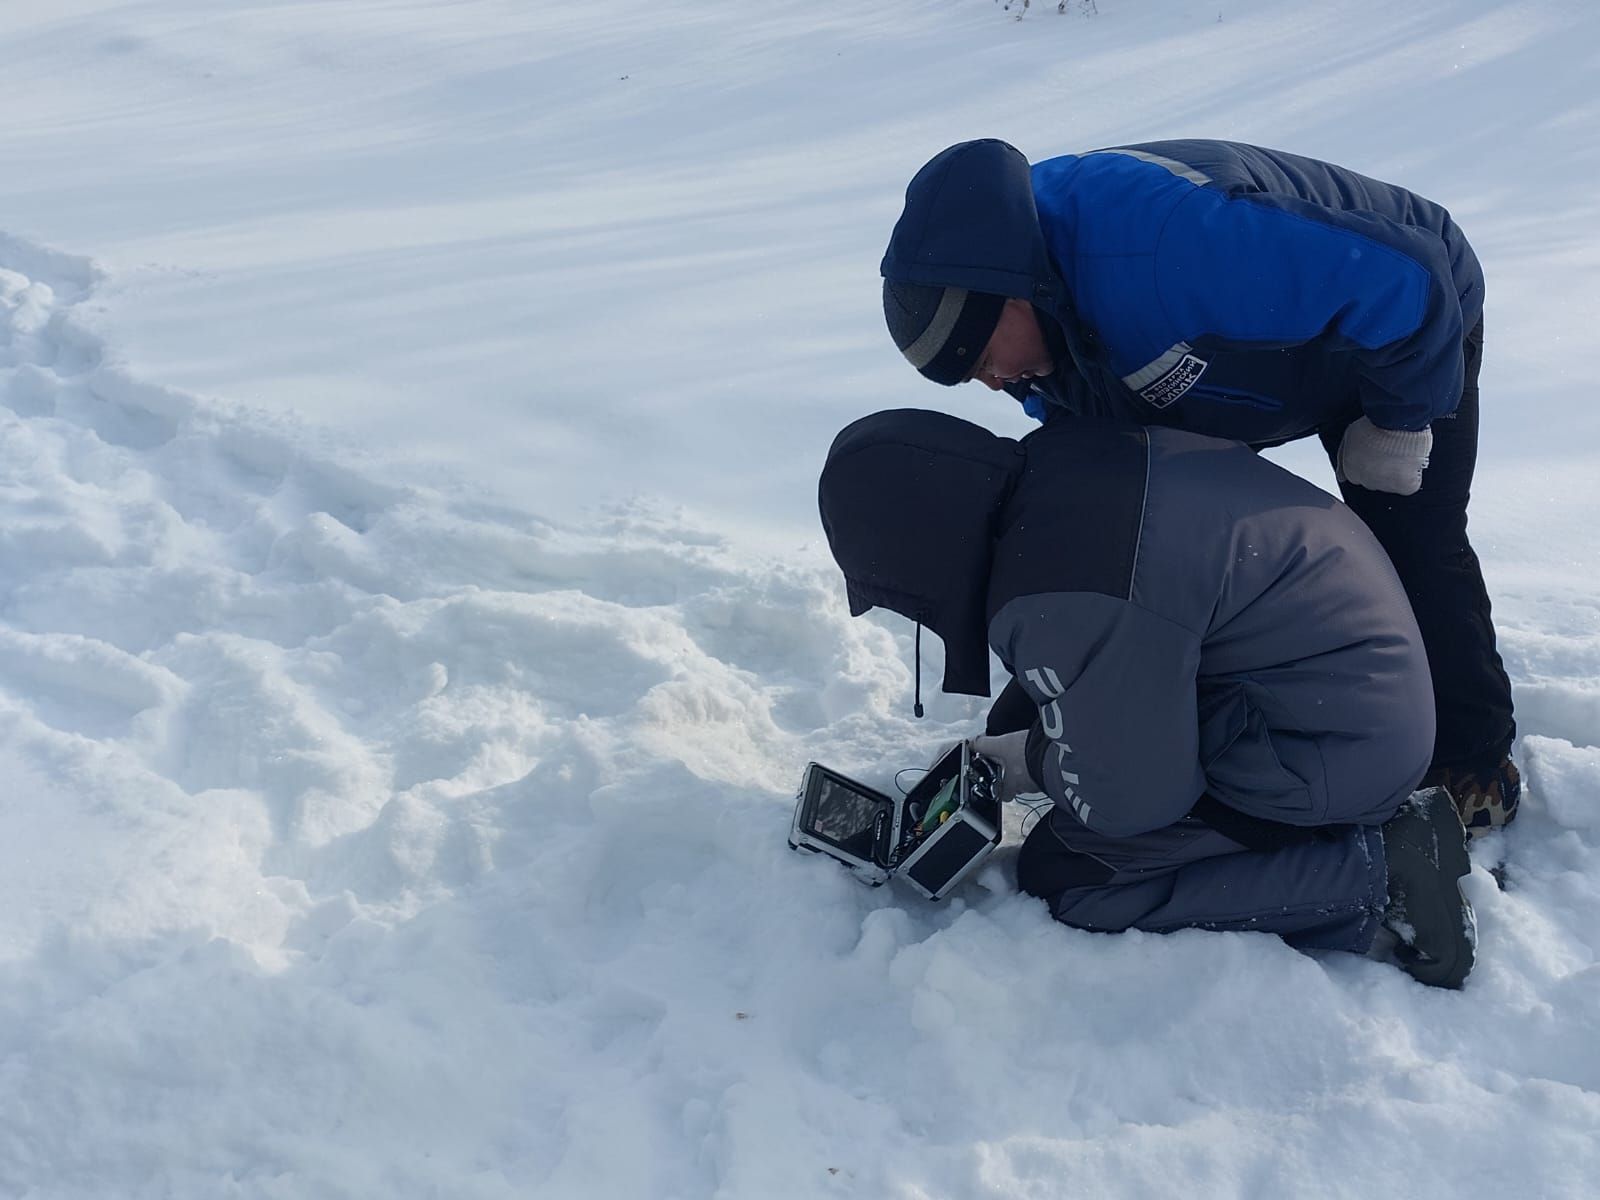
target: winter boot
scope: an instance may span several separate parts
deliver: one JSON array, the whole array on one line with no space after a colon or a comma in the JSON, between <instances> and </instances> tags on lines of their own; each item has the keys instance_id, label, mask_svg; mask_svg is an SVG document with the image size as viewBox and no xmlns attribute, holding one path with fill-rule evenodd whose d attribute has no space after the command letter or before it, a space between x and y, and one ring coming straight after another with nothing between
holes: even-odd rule
<instances>
[{"instance_id":1,"label":"winter boot","mask_svg":"<svg viewBox=\"0 0 1600 1200\"><path fill-rule=\"evenodd\" d=\"M1508 754L1499 764L1483 769L1457 768L1436 768L1423 778L1420 788L1445 787L1455 802L1463 824L1471 837L1479 837L1514 820L1520 802L1521 786L1520 773Z\"/></svg>"},{"instance_id":2,"label":"winter boot","mask_svg":"<svg viewBox=\"0 0 1600 1200\"><path fill-rule=\"evenodd\" d=\"M1458 882L1470 872L1465 833L1452 798L1445 789L1436 787L1414 792L1381 830L1388 873L1388 903L1380 920L1391 937L1379 939L1391 946L1388 957L1414 978L1429 986L1460 988L1475 962L1476 924L1473 911Z\"/></svg>"}]
</instances>

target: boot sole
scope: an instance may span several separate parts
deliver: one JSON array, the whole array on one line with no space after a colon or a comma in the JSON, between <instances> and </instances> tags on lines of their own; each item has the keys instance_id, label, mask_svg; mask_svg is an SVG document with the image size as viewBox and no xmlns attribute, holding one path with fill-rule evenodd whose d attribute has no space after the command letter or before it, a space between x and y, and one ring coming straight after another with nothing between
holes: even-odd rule
<instances>
[{"instance_id":1,"label":"boot sole","mask_svg":"<svg viewBox=\"0 0 1600 1200\"><path fill-rule=\"evenodd\" d=\"M1454 891L1455 903L1451 903L1450 888L1407 898L1407 920L1417 932L1419 942L1434 942L1436 933L1439 945L1430 945L1425 961L1420 957L1405 964L1405 969L1421 983L1442 988L1459 989L1474 966L1476 945L1476 919L1471 906L1458 881L1471 873L1471 862L1464 835L1439 837L1439 827L1444 824L1446 830L1459 829L1459 820L1442 822L1430 819L1429 827L1436 837L1440 873L1457 881ZM1444 791L1443 802L1449 804L1454 818L1454 803Z\"/></svg>"}]
</instances>

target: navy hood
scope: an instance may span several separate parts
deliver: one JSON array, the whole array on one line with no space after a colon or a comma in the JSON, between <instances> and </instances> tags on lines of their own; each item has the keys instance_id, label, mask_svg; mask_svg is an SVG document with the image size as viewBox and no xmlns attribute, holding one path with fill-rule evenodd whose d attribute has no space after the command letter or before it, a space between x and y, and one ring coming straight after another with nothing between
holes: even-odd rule
<instances>
[{"instance_id":1,"label":"navy hood","mask_svg":"<svg viewBox=\"0 0 1600 1200\"><path fill-rule=\"evenodd\" d=\"M1034 200L1030 165L1020 151L1002 140L986 139L952 145L929 161L908 184L904 211L895 227L879 272L891 281L943 287L952 286L1049 305L1060 295L1059 281L1047 251Z\"/></svg>"},{"instance_id":2,"label":"navy hood","mask_svg":"<svg viewBox=\"0 0 1600 1200\"><path fill-rule=\"evenodd\" d=\"M1001 508L1024 467L1020 443L949 415L906 409L875 413L850 424L835 438L819 481L819 509L832 554L845 577L852 616L881 606L926 626L942 640L945 651L944 692L983 696L990 695L986 606L996 524Z\"/></svg>"}]
</instances>

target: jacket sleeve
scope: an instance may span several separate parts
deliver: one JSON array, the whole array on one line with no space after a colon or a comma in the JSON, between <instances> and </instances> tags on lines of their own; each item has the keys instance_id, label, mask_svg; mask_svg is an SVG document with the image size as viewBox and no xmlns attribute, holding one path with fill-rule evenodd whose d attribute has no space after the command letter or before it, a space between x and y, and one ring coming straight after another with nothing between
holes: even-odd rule
<instances>
[{"instance_id":1,"label":"jacket sleeve","mask_svg":"<svg viewBox=\"0 0 1600 1200\"><path fill-rule=\"evenodd\" d=\"M1236 346L1268 348L1302 344L1321 337L1353 358L1364 415L1384 429L1418 430L1456 409L1464 377L1462 310L1446 246L1436 233L1371 212L1331 209L1296 197L1251 194L1234 196L1198 187L1176 208L1160 239L1156 277L1161 304L1183 340L1211 337Z\"/></svg>"},{"instance_id":2,"label":"jacket sleeve","mask_svg":"<svg viewBox=\"0 0 1600 1200\"><path fill-rule=\"evenodd\" d=\"M1172 824L1189 812L1205 787L1198 754L1196 695L1199 638L1192 632L1130 602L1098 593L1073 592L1025 596L1009 602L995 620L997 650L1040 711L1028 740L1029 771L1060 808L1091 829L1112 837L1130 836Z\"/></svg>"}]
</instances>

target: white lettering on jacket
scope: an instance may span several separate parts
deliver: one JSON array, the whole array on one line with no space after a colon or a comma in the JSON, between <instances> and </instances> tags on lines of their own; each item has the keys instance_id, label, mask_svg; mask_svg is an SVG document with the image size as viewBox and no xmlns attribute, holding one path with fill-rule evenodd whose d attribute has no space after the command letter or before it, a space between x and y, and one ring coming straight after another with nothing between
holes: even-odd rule
<instances>
[{"instance_id":1,"label":"white lettering on jacket","mask_svg":"<svg viewBox=\"0 0 1600 1200\"><path fill-rule=\"evenodd\" d=\"M1055 765L1061 783L1064 798L1082 823L1088 825L1093 806L1078 793L1079 776L1068 769L1067 756L1074 752L1064 739L1064 717L1058 701L1065 690L1055 672L1050 667L1028 668L1024 673L1025 677L1049 702L1040 708L1040 718L1043 731L1056 748Z\"/></svg>"}]
</instances>

